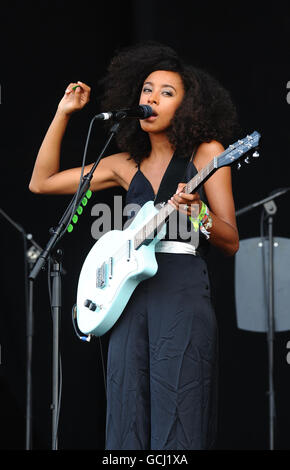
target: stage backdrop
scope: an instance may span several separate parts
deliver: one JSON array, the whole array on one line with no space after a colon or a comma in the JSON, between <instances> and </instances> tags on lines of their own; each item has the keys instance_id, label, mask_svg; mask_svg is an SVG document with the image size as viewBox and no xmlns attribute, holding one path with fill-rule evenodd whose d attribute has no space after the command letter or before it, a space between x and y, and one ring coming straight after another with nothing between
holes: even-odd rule
<instances>
[{"instance_id":1,"label":"stage backdrop","mask_svg":"<svg viewBox=\"0 0 290 470\"><path fill-rule=\"evenodd\" d=\"M80 166L90 119L100 110L98 82L116 48L147 39L154 39L174 47L191 63L209 71L229 90L237 106L244 135L257 129L261 134L260 159L238 171L233 167L233 186L237 209L264 198L275 189L289 186L288 162L290 154L289 119L290 111L290 69L289 62L290 10L263 4L263 9L242 2L223 8L212 2L136 1L110 3L105 2L72 4L52 1L1 8L0 24L1 44L0 114L1 118L1 208L44 248L49 238L49 228L57 224L71 197L35 195L29 192L28 186L34 162L41 142L68 82L80 80L92 86L92 100L85 110L74 115L70 122L62 147L62 168ZM103 449L106 406L101 348L105 367L108 335L87 344L79 341L72 327L71 310L76 298L76 289L80 268L89 249L95 241L90 233L95 217L90 213L94 205L102 201L113 206L114 196L124 196L122 190L108 190L94 194L74 231L63 238L60 245L64 252L64 268L60 340L62 372L62 389L59 425L59 449ZM268 434L268 366L266 334L238 330L236 319L234 281L234 259L226 259L214 251L211 258L220 346L219 434L217 449L267 449L269 445ZM22 234L1 215L1 311L0 420L2 449L21 449L25 448L26 350L26 323ZM47 285L47 272L43 270L35 282L33 362L33 449L51 449L52 324ZM290 413L289 409L290 375L287 344L290 335L288 331L275 334L275 356L274 369L276 400L275 448L289 449ZM274 236L289 237L289 194L276 200L278 209L274 222ZM260 236L260 208L237 218L241 239ZM94 125L87 161L92 161L100 150L106 135L101 124ZM109 154L116 149L112 144Z\"/></svg>"}]
</instances>

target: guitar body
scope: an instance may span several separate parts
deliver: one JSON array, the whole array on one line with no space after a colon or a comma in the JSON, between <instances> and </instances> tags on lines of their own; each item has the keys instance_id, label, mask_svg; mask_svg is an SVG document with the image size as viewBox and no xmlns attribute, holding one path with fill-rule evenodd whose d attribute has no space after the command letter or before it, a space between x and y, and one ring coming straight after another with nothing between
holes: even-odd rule
<instances>
[{"instance_id":1,"label":"guitar body","mask_svg":"<svg viewBox=\"0 0 290 470\"><path fill-rule=\"evenodd\" d=\"M155 275L157 270L157 264L155 256L155 245L165 235L166 229L165 224L155 238L146 245L142 245L138 249L134 249L133 238L140 228L158 212L152 201L148 201L140 210L128 228L122 231L114 230L103 235L92 247L85 260L80 274L77 291L77 321L79 329L86 334L103 335L113 326L120 316L134 290L141 281Z\"/></svg>"}]
</instances>

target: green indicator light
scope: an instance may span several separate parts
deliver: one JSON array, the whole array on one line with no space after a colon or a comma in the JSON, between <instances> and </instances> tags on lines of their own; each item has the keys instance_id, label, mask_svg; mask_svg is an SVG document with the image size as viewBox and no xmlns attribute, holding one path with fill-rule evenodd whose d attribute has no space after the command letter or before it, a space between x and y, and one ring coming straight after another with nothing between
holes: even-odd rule
<instances>
[{"instance_id":1,"label":"green indicator light","mask_svg":"<svg viewBox=\"0 0 290 470\"><path fill-rule=\"evenodd\" d=\"M75 214L72 218L73 223L77 223L78 219L78 216Z\"/></svg>"},{"instance_id":2,"label":"green indicator light","mask_svg":"<svg viewBox=\"0 0 290 470\"><path fill-rule=\"evenodd\" d=\"M93 191L89 190L86 192L86 196L89 200L92 195L92 192Z\"/></svg>"},{"instance_id":3,"label":"green indicator light","mask_svg":"<svg viewBox=\"0 0 290 470\"><path fill-rule=\"evenodd\" d=\"M82 200L83 207L84 206L86 206L88 201L87 202L87 198L85 196Z\"/></svg>"},{"instance_id":4,"label":"green indicator light","mask_svg":"<svg viewBox=\"0 0 290 470\"><path fill-rule=\"evenodd\" d=\"M77 209L77 212L80 216L82 214L83 210L83 209L80 205Z\"/></svg>"},{"instance_id":5,"label":"green indicator light","mask_svg":"<svg viewBox=\"0 0 290 470\"><path fill-rule=\"evenodd\" d=\"M67 229L67 230L69 233L73 231L73 225L71 224L70 223Z\"/></svg>"}]
</instances>

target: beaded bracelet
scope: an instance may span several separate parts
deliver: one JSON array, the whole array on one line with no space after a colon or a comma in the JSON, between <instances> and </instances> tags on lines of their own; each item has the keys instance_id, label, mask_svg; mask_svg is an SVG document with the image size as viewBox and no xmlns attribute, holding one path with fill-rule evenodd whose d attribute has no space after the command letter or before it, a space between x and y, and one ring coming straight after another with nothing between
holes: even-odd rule
<instances>
[{"instance_id":1,"label":"beaded bracelet","mask_svg":"<svg viewBox=\"0 0 290 470\"><path fill-rule=\"evenodd\" d=\"M200 219L200 228L201 232L205 235L207 239L210 237L210 232L208 231L212 226L212 217L210 216L208 207L202 202L202 210L205 206L204 213L204 214Z\"/></svg>"},{"instance_id":2,"label":"beaded bracelet","mask_svg":"<svg viewBox=\"0 0 290 470\"><path fill-rule=\"evenodd\" d=\"M193 226L195 231L197 231L199 226L201 232L205 235L207 239L210 237L210 232L208 231L212 226L212 218L209 213L209 209L208 208L204 202L202 202L202 206L198 217L196 218L189 216L189 218Z\"/></svg>"}]
</instances>

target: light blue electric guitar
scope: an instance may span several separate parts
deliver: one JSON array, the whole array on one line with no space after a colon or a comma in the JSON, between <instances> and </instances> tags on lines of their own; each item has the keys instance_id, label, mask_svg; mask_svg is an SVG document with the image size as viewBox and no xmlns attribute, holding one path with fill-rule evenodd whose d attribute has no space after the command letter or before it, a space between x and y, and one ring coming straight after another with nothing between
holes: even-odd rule
<instances>
[{"instance_id":1,"label":"light blue electric guitar","mask_svg":"<svg viewBox=\"0 0 290 470\"><path fill-rule=\"evenodd\" d=\"M155 253L155 246L166 234L166 224L171 214L176 209L168 203L164 203L159 209L155 207L153 201L148 201L140 210L128 228L122 231L114 230L103 235L93 246L87 256L82 267L79 279L77 291L76 317L78 327L84 334L100 336L106 333L118 320L137 285L144 279L154 276L158 268ZM187 183L183 192L190 193L195 192L216 170L240 160L243 155L258 145L261 136L257 131L229 146L226 150L213 160ZM257 157L259 153L255 152L252 156ZM249 156L244 160L249 163Z\"/></svg>"}]
</instances>

